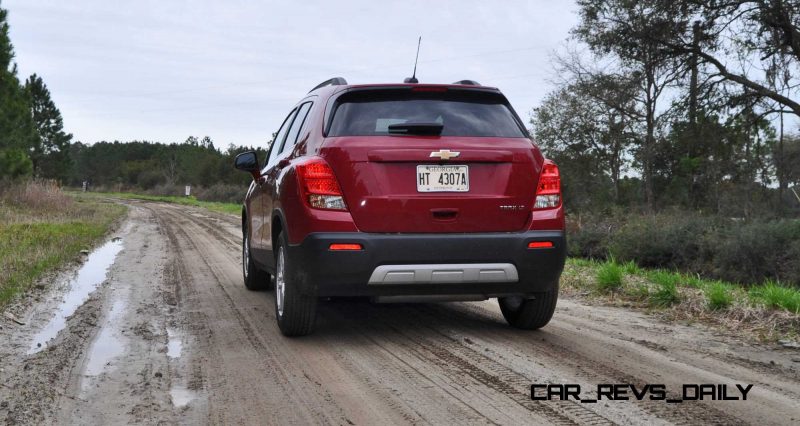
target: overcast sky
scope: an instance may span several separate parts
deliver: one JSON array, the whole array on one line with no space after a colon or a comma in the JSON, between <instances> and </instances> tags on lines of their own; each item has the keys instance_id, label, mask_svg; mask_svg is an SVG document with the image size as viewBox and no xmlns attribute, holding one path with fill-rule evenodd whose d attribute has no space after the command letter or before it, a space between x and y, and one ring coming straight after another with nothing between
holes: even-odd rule
<instances>
[{"instance_id":1,"label":"overcast sky","mask_svg":"<svg viewBox=\"0 0 800 426\"><path fill-rule=\"evenodd\" d=\"M218 147L229 144L264 145L294 103L316 84L333 76L342 76L352 83L400 82L411 74L418 35L423 37L417 76L422 83L447 83L467 78L502 89L524 120L551 88L547 80L552 79L551 53L562 47L577 19L573 2L537 0L517 1L296 1L276 2L231 0L227 1L150 0L128 1L90 0L5 0L0 4L7 9L21 79L34 72L43 77L64 117L65 129L87 144L100 140L182 142L189 136L210 136Z\"/></svg>"}]
</instances>

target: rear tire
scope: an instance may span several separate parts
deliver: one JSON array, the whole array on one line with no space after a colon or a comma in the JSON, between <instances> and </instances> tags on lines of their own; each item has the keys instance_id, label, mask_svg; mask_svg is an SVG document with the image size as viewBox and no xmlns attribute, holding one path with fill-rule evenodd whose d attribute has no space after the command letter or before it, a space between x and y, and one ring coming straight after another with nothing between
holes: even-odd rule
<instances>
[{"instance_id":1,"label":"rear tire","mask_svg":"<svg viewBox=\"0 0 800 426\"><path fill-rule=\"evenodd\" d=\"M242 270L245 287L249 290L254 291L268 290L271 287L270 274L260 269L255 263L252 258L250 247L249 234L248 230L245 228L243 232L242 253Z\"/></svg>"},{"instance_id":2,"label":"rear tire","mask_svg":"<svg viewBox=\"0 0 800 426\"><path fill-rule=\"evenodd\" d=\"M549 323L554 313L558 298L558 284L552 291L536 294L536 299L526 299L516 296L498 298L498 302L502 313L507 322L513 327L522 329L531 330L539 329Z\"/></svg>"},{"instance_id":3,"label":"rear tire","mask_svg":"<svg viewBox=\"0 0 800 426\"><path fill-rule=\"evenodd\" d=\"M303 294L294 278L294 272L298 266L288 253L288 243L285 233L281 232L278 238L278 244L276 249L275 306L277 323L283 335L288 336L304 336L312 333L314 328L317 303L318 299L313 295Z\"/></svg>"}]
</instances>

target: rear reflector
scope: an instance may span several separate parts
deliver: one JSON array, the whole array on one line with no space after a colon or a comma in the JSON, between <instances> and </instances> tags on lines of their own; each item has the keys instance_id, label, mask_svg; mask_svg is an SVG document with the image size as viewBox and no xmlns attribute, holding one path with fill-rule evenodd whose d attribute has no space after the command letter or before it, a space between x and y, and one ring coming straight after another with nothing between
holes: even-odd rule
<instances>
[{"instance_id":1,"label":"rear reflector","mask_svg":"<svg viewBox=\"0 0 800 426\"><path fill-rule=\"evenodd\" d=\"M548 241L533 241L535 242L529 242L528 247L530 249L550 248L554 247L553 243Z\"/></svg>"},{"instance_id":2,"label":"rear reflector","mask_svg":"<svg viewBox=\"0 0 800 426\"><path fill-rule=\"evenodd\" d=\"M354 251L363 250L362 244L352 243L334 243L329 245L329 250L336 251Z\"/></svg>"}]
</instances>

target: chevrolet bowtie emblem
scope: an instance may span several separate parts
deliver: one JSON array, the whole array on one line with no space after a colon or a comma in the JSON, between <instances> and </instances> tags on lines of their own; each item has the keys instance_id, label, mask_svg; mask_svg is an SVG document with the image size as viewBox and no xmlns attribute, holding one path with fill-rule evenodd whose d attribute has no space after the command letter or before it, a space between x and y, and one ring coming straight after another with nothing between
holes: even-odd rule
<instances>
[{"instance_id":1,"label":"chevrolet bowtie emblem","mask_svg":"<svg viewBox=\"0 0 800 426\"><path fill-rule=\"evenodd\" d=\"M430 158L437 157L443 160L449 160L447 159L458 157L460 154L460 152L455 152L448 149L443 149L436 152L431 152L430 154Z\"/></svg>"}]
</instances>

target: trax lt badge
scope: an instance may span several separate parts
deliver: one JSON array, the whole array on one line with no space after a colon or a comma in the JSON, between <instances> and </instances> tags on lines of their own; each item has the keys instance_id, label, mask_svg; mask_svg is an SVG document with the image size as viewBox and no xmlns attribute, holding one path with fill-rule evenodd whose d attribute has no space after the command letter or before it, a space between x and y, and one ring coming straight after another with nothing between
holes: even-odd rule
<instances>
[{"instance_id":1,"label":"trax lt badge","mask_svg":"<svg viewBox=\"0 0 800 426\"><path fill-rule=\"evenodd\" d=\"M518 211L525 210L527 206L523 205L500 205L499 208L503 211Z\"/></svg>"},{"instance_id":2,"label":"trax lt badge","mask_svg":"<svg viewBox=\"0 0 800 426\"><path fill-rule=\"evenodd\" d=\"M430 158L437 157L443 160L449 160L447 159L458 157L460 154L460 152L455 152L448 149L443 149L436 152L431 152L430 154Z\"/></svg>"}]
</instances>

